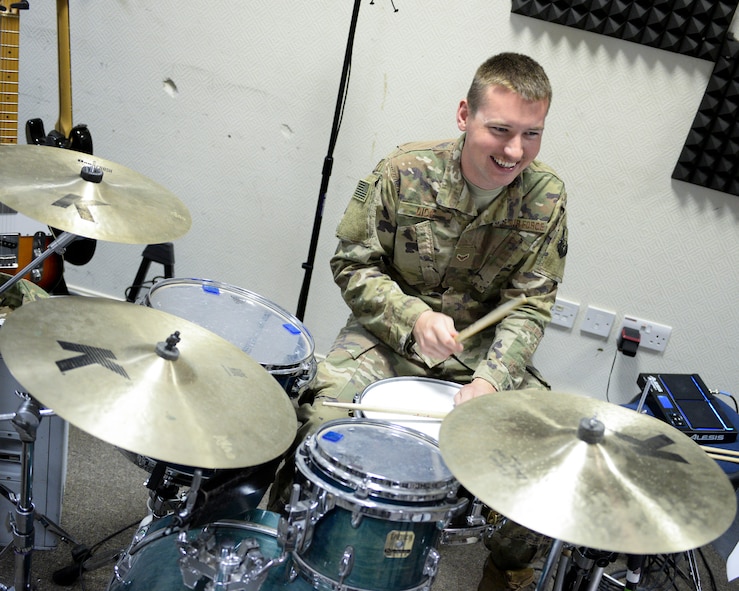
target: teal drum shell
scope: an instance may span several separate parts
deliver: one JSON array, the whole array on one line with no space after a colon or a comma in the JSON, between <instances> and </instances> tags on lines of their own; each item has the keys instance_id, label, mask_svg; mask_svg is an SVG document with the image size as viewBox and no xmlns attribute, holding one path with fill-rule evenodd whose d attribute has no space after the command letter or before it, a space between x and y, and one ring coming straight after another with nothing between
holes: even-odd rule
<instances>
[{"instance_id":1,"label":"teal drum shell","mask_svg":"<svg viewBox=\"0 0 739 591\"><path fill-rule=\"evenodd\" d=\"M207 577L198 580L194 587L189 587L185 584L179 562L181 555L177 542L177 533L163 535L171 523L171 517L153 521L146 531L144 536L134 542L128 552L119 561L108 587L108 591L201 591L212 587ZM278 514L257 509L250 512L244 521L227 520L215 522L206 526L215 532L215 539L219 545L235 545L256 541L260 551L266 561L275 559L281 555L281 548L277 536ZM266 578L261 584L255 583L251 588L267 591L309 591L313 587L300 578L289 579L290 559L282 563L277 563L268 569ZM188 531L188 540L194 539L201 533L202 528Z\"/></svg>"},{"instance_id":2,"label":"teal drum shell","mask_svg":"<svg viewBox=\"0 0 739 591\"><path fill-rule=\"evenodd\" d=\"M388 422L368 419L343 419L328 422L301 444L295 457L302 496L307 504L326 508L315 522L307 544L293 552L294 568L316 588L349 589L400 590L423 588L435 574L440 534L447 522L465 509L468 500L456 498L458 483L444 462L436 441L420 432Z\"/></svg>"}]
</instances>

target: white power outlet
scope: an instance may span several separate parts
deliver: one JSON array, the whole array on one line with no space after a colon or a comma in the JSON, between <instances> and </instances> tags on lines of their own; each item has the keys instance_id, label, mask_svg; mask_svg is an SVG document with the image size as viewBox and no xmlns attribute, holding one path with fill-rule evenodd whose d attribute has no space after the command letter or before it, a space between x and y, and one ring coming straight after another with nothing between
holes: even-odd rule
<instances>
[{"instance_id":1,"label":"white power outlet","mask_svg":"<svg viewBox=\"0 0 739 591\"><path fill-rule=\"evenodd\" d=\"M573 326L579 310L580 304L563 299L557 298L552 308L551 313L552 317L551 324L567 328L571 328Z\"/></svg>"},{"instance_id":2,"label":"white power outlet","mask_svg":"<svg viewBox=\"0 0 739 591\"><path fill-rule=\"evenodd\" d=\"M580 331L607 338L609 335L616 316L615 312L597 308L592 306L587 306L585 318L580 327Z\"/></svg>"},{"instance_id":3,"label":"white power outlet","mask_svg":"<svg viewBox=\"0 0 739 591\"><path fill-rule=\"evenodd\" d=\"M639 331L640 335L640 340L639 347L642 348L660 352L664 351L671 335L672 327L631 316L624 316L621 328L631 328Z\"/></svg>"}]
</instances>

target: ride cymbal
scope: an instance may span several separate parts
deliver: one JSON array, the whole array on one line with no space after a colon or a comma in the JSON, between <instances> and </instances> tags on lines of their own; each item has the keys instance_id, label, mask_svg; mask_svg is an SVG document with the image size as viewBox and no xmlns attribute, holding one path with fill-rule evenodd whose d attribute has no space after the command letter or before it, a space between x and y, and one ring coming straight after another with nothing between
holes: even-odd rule
<instances>
[{"instance_id":1,"label":"ride cymbal","mask_svg":"<svg viewBox=\"0 0 739 591\"><path fill-rule=\"evenodd\" d=\"M703 546L720 536L731 524L737 508L734 489L722 469L691 439L663 421L616 405L577 395L537 390L518 390L479 397L457 406L443 421L440 432L441 455L454 475L469 491L498 512L528 528L558 540L595 549L641 555L679 552Z\"/></svg>"},{"instance_id":2,"label":"ride cymbal","mask_svg":"<svg viewBox=\"0 0 739 591\"><path fill-rule=\"evenodd\" d=\"M164 187L125 167L98 157L75 151L45 146L12 144L0 146L0 202L35 220L78 236L120 243L145 244L166 242L182 236L191 228L191 217L185 205Z\"/></svg>"},{"instance_id":3,"label":"ride cymbal","mask_svg":"<svg viewBox=\"0 0 739 591\"><path fill-rule=\"evenodd\" d=\"M167 462L210 469L247 467L261 464L275 458L288 449L296 433L297 423L292 402L276 380L260 365L228 341L191 322L152 308L114 300L73 296L37 300L13 310L0 330L0 351L10 372L34 398L63 418L88 433L125 450Z\"/></svg>"}]
</instances>

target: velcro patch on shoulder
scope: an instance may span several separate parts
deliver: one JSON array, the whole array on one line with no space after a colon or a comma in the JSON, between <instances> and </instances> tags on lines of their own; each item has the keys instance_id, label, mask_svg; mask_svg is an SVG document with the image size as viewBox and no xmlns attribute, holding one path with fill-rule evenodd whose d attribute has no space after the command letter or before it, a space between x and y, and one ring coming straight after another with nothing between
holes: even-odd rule
<instances>
[{"instance_id":1,"label":"velcro patch on shoulder","mask_svg":"<svg viewBox=\"0 0 739 591\"><path fill-rule=\"evenodd\" d=\"M403 202L398 206L398 213L405 216L431 220L440 220L447 221L452 218L450 212L445 211L425 205Z\"/></svg>"},{"instance_id":2,"label":"velcro patch on shoulder","mask_svg":"<svg viewBox=\"0 0 739 591\"><path fill-rule=\"evenodd\" d=\"M521 231L537 233L541 234L546 232L547 228L547 222L539 220L535 220L523 218L519 218L514 221L514 227Z\"/></svg>"},{"instance_id":3,"label":"velcro patch on shoulder","mask_svg":"<svg viewBox=\"0 0 739 591\"><path fill-rule=\"evenodd\" d=\"M358 182L358 183L352 196L352 198L357 200L364 203L366 199L370 192L371 187L370 183L363 179Z\"/></svg>"}]
</instances>

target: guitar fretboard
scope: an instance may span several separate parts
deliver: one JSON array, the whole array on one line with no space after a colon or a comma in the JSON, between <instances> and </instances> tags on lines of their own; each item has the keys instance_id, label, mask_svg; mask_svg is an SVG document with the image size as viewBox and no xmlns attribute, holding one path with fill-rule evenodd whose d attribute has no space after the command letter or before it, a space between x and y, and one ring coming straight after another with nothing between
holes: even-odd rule
<instances>
[{"instance_id":1,"label":"guitar fretboard","mask_svg":"<svg viewBox=\"0 0 739 591\"><path fill-rule=\"evenodd\" d=\"M0 12L0 71L2 78L0 82L0 144L16 144L18 131L19 62L20 17L17 10L12 9Z\"/></svg>"}]
</instances>

